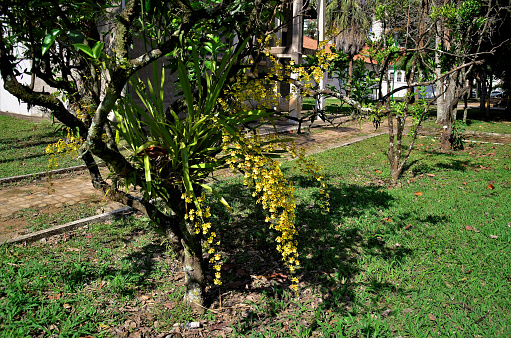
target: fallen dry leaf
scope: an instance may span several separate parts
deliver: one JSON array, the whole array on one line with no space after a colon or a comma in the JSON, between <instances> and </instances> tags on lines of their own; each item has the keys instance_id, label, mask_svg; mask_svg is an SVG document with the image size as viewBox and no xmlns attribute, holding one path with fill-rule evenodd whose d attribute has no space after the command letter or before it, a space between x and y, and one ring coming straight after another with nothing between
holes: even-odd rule
<instances>
[{"instance_id":1,"label":"fallen dry leaf","mask_svg":"<svg viewBox=\"0 0 511 338\"><path fill-rule=\"evenodd\" d=\"M167 309L171 310L175 307L175 303L163 303L163 307L164 305Z\"/></svg>"},{"instance_id":2,"label":"fallen dry leaf","mask_svg":"<svg viewBox=\"0 0 511 338\"><path fill-rule=\"evenodd\" d=\"M65 303L64 305L63 303L63 308L66 309L72 308L71 307L71 305L67 303Z\"/></svg>"},{"instance_id":3,"label":"fallen dry leaf","mask_svg":"<svg viewBox=\"0 0 511 338\"><path fill-rule=\"evenodd\" d=\"M494 190L494 186L492 184L488 184L490 185L487 185L487 189L492 190Z\"/></svg>"},{"instance_id":4,"label":"fallen dry leaf","mask_svg":"<svg viewBox=\"0 0 511 338\"><path fill-rule=\"evenodd\" d=\"M462 182L462 184L466 186L467 184L467 182Z\"/></svg>"},{"instance_id":5,"label":"fallen dry leaf","mask_svg":"<svg viewBox=\"0 0 511 338\"><path fill-rule=\"evenodd\" d=\"M475 229L471 226L465 226L465 229L469 231L473 231Z\"/></svg>"},{"instance_id":6,"label":"fallen dry leaf","mask_svg":"<svg viewBox=\"0 0 511 338\"><path fill-rule=\"evenodd\" d=\"M49 296L48 299L53 300L53 299L57 300L61 298L62 294L63 293L57 293L59 294L51 295Z\"/></svg>"},{"instance_id":7,"label":"fallen dry leaf","mask_svg":"<svg viewBox=\"0 0 511 338\"><path fill-rule=\"evenodd\" d=\"M436 317L431 313L429 315L429 319L432 321L436 321Z\"/></svg>"},{"instance_id":8,"label":"fallen dry leaf","mask_svg":"<svg viewBox=\"0 0 511 338\"><path fill-rule=\"evenodd\" d=\"M265 278L268 279L273 279L284 280L288 278L288 276L281 273L271 273L273 274L266 275Z\"/></svg>"},{"instance_id":9,"label":"fallen dry leaf","mask_svg":"<svg viewBox=\"0 0 511 338\"><path fill-rule=\"evenodd\" d=\"M378 174L381 174L381 171L379 170L374 171Z\"/></svg>"},{"instance_id":10,"label":"fallen dry leaf","mask_svg":"<svg viewBox=\"0 0 511 338\"><path fill-rule=\"evenodd\" d=\"M499 238L499 236L493 235L488 236L493 239L495 239Z\"/></svg>"},{"instance_id":11,"label":"fallen dry leaf","mask_svg":"<svg viewBox=\"0 0 511 338\"><path fill-rule=\"evenodd\" d=\"M435 174L433 174L427 173L426 176L433 177L435 177Z\"/></svg>"},{"instance_id":12,"label":"fallen dry leaf","mask_svg":"<svg viewBox=\"0 0 511 338\"><path fill-rule=\"evenodd\" d=\"M419 192L415 192L414 195L418 196L422 196L422 192L418 191Z\"/></svg>"},{"instance_id":13,"label":"fallen dry leaf","mask_svg":"<svg viewBox=\"0 0 511 338\"><path fill-rule=\"evenodd\" d=\"M382 312L381 316L384 317L388 317L388 315L393 311L390 309L385 310L384 312Z\"/></svg>"}]
</instances>

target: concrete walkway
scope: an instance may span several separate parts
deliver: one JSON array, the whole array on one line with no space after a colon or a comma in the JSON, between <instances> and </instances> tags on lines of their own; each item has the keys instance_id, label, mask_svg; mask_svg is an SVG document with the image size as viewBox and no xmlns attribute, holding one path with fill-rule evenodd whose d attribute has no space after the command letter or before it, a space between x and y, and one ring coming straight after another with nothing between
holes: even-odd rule
<instances>
[{"instance_id":1,"label":"concrete walkway","mask_svg":"<svg viewBox=\"0 0 511 338\"><path fill-rule=\"evenodd\" d=\"M79 174L71 175L74 177L66 177L48 180L43 180L38 183L10 188L4 188L0 190L0 217L8 217L25 208L42 208L50 206L59 207L64 204L71 205L86 201L100 200L104 198L99 191L93 188L88 174L84 172ZM109 206L108 211L113 208L122 207L120 203L108 202Z\"/></svg>"},{"instance_id":2,"label":"concrete walkway","mask_svg":"<svg viewBox=\"0 0 511 338\"><path fill-rule=\"evenodd\" d=\"M50 206L59 207L64 204L71 205L90 200L103 200L102 194L92 186L88 172L85 170L79 173L65 174L71 177L53 178L50 180L42 178L39 183L10 188L0 188L0 218L8 217L23 209L30 208L42 208ZM283 123L283 121L278 121L275 126L280 133L296 131L299 126L295 124ZM122 204L108 201L108 204L103 208L105 212L111 211L115 208L123 208ZM262 134L274 132L275 128L267 126L260 127ZM103 168L103 177L106 177L108 172ZM302 128L306 129L309 123L304 123ZM315 123L315 127L322 125L322 123Z\"/></svg>"}]
</instances>

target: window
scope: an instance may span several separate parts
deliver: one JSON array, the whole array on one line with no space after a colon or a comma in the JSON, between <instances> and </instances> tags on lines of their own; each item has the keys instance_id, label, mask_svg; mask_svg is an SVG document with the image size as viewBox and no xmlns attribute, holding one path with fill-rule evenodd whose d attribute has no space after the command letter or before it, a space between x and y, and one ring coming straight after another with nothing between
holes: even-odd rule
<instances>
[{"instance_id":1,"label":"window","mask_svg":"<svg viewBox=\"0 0 511 338\"><path fill-rule=\"evenodd\" d=\"M402 72L397 72L397 76L396 80L397 82L401 82L402 80Z\"/></svg>"},{"instance_id":2,"label":"window","mask_svg":"<svg viewBox=\"0 0 511 338\"><path fill-rule=\"evenodd\" d=\"M392 82L394 79L394 72L390 72L389 75L389 80Z\"/></svg>"}]
</instances>

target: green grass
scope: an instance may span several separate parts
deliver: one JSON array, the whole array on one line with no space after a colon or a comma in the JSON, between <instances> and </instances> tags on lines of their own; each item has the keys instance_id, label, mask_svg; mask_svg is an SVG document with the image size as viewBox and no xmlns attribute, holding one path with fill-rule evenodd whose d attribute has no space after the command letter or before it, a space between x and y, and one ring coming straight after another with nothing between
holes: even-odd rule
<instances>
[{"instance_id":1,"label":"green grass","mask_svg":"<svg viewBox=\"0 0 511 338\"><path fill-rule=\"evenodd\" d=\"M511 146L469 145L465 151L452 154L438 152L438 141L422 138L398 187L389 185L389 173L384 152L385 137L378 137L353 146L328 151L314 156L323 165L330 185L331 213L324 217L312 207L318 198L316 189L300 176L294 177L300 202L297 218L302 267L300 279L304 286L302 291L314 296L298 304L290 302L291 295L274 291L258 303L259 310L235 329L239 335L255 337L280 336L309 336L311 330L326 337L467 336L508 337L511 333L510 297L511 289L511 223L509 217L511 213ZM249 223L247 227L236 232L237 247L247 246L252 241L260 241L259 246L272 253L273 237L256 226L263 224L263 217L248 204L238 205L237 224ZM244 200L239 183L225 187L223 192L240 201ZM237 261L246 259L243 251L232 260Z\"/></svg>"},{"instance_id":2,"label":"green grass","mask_svg":"<svg viewBox=\"0 0 511 338\"><path fill-rule=\"evenodd\" d=\"M38 122L7 116L0 115L0 177L8 177L46 171L48 168L48 158L45 154L45 149L48 144L56 142L62 135L60 128L46 120ZM59 168L63 168L71 166L82 165L83 161L67 157L61 157L58 162Z\"/></svg>"},{"instance_id":3,"label":"green grass","mask_svg":"<svg viewBox=\"0 0 511 338\"><path fill-rule=\"evenodd\" d=\"M505 134L511 134L511 114L508 112L500 110L491 110L490 119L486 119L485 113L481 113L478 109L469 109L467 117L466 131L474 131ZM430 116L422 125L424 128L441 130L441 126L435 124L436 116ZM463 115L462 111L458 113L457 119L462 119Z\"/></svg>"},{"instance_id":4,"label":"green grass","mask_svg":"<svg viewBox=\"0 0 511 338\"><path fill-rule=\"evenodd\" d=\"M328 98L326 99L325 100L326 110L328 113L335 114L344 114L349 115L350 111L351 113L352 108L342 104L342 102L338 99ZM315 100L312 98L304 98L302 108L304 111L309 110L313 110L315 106Z\"/></svg>"},{"instance_id":5,"label":"green grass","mask_svg":"<svg viewBox=\"0 0 511 338\"><path fill-rule=\"evenodd\" d=\"M169 332L173 324L190 320L207 319L213 323L230 321L231 336L262 337L421 337L436 336L511 337L511 218L511 147L507 145L467 144L465 150L454 153L442 153L435 139L421 137L398 186L391 186L385 148L385 137L377 137L346 147L330 150L313 156L324 168L329 187L331 212L323 216L315 206L319 190L305 177L291 170L292 162L284 164L283 169L295 184L298 203L296 219L301 266L299 273L301 289L299 298L290 293L288 281L267 280L263 277L275 272L287 275L275 250L275 234L268 230L262 213L238 178L218 183L217 187L234 208L233 214L212 202L213 223L221 237L222 244L220 248L232 268L223 270L224 286L208 289L212 311L202 316L193 315L180 301L183 293L182 285L176 277L181 271L152 228L140 220L132 218L109 225L96 225L65 241L27 246L4 246L0 248L0 337L21 337L40 334L62 336L113 336L111 328L118 328L137 315L124 309L138 308L144 326L158 320L158 332ZM143 303L140 295L149 295L154 304Z\"/></svg>"},{"instance_id":6,"label":"green grass","mask_svg":"<svg viewBox=\"0 0 511 338\"><path fill-rule=\"evenodd\" d=\"M19 219L23 218L27 225L28 229L32 232L43 230L54 226L68 223L80 219L96 215L96 209L101 206L101 203L93 204L95 203L84 203L86 202L72 205L64 204L57 208L49 210L46 208L29 208L23 209L8 218L13 219Z\"/></svg>"},{"instance_id":7,"label":"green grass","mask_svg":"<svg viewBox=\"0 0 511 338\"><path fill-rule=\"evenodd\" d=\"M170 330L174 322L190 319L190 311L179 302L183 294L182 285L173 281L175 276L169 273L174 260L168 256L166 248L156 236L154 230L138 219L132 218L110 225L94 225L88 230L81 230L73 236L65 235L59 241L42 245L36 244L25 246L0 246L0 337L54 336L63 337L83 337L89 335L96 337L113 336L110 327L121 326L131 319L136 320L139 330L143 325L153 329L155 320L158 328L153 332ZM132 317L143 314L144 322Z\"/></svg>"}]
</instances>

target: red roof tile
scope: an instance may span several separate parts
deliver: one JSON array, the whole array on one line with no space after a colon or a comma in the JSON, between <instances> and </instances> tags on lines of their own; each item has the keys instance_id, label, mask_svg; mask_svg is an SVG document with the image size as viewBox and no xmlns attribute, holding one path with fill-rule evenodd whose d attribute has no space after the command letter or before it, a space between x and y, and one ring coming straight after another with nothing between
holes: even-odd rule
<instances>
[{"instance_id":1,"label":"red roof tile","mask_svg":"<svg viewBox=\"0 0 511 338\"><path fill-rule=\"evenodd\" d=\"M354 60L362 59L367 63L371 63L375 64L377 62L375 61L370 59L369 54L369 50L367 46L364 46L362 50L359 54L355 55ZM318 42L318 41L309 37L305 36L303 38L303 48L317 50ZM329 53L331 52L330 47L333 44L327 44L326 47L327 52Z\"/></svg>"}]
</instances>

